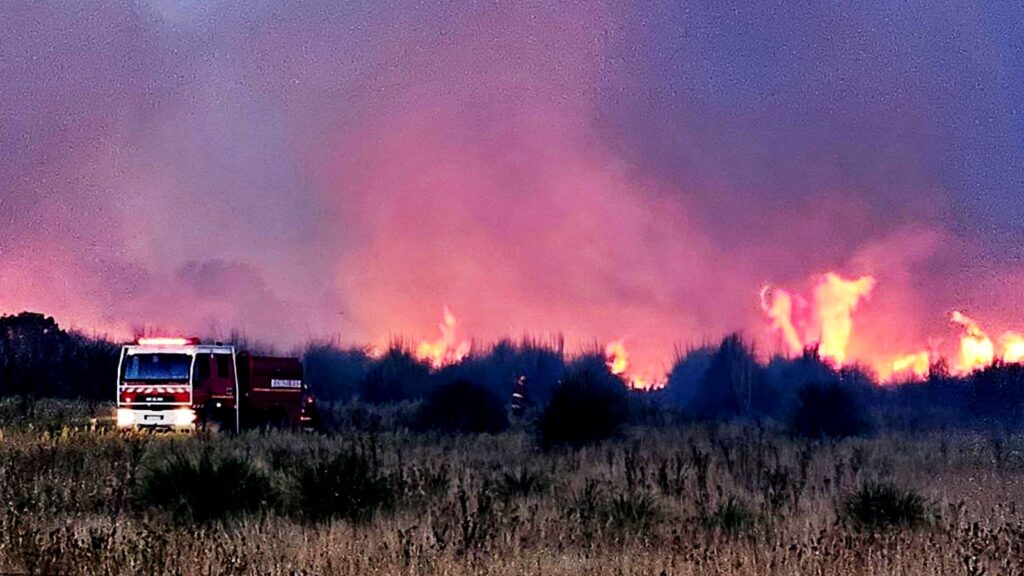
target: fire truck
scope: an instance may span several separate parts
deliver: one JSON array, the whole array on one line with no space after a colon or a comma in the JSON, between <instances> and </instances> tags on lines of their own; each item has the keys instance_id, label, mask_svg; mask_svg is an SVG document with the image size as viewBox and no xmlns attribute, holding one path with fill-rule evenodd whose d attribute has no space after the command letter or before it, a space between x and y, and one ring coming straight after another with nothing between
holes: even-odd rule
<instances>
[{"instance_id":1,"label":"fire truck","mask_svg":"<svg viewBox=\"0 0 1024 576\"><path fill-rule=\"evenodd\" d=\"M220 343L204 344L194 338L140 338L135 344L124 346L121 353L118 372L116 421L119 428L157 428L187 430L198 428L238 430L263 426L312 428L315 409L314 402L303 381L303 369L299 359L257 356Z\"/></svg>"}]
</instances>

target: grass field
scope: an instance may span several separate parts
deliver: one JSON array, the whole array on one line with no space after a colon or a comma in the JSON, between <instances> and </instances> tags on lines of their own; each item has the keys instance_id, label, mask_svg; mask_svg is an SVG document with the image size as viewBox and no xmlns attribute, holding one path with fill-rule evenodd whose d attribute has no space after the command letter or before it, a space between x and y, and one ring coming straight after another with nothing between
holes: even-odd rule
<instances>
[{"instance_id":1,"label":"grass field","mask_svg":"<svg viewBox=\"0 0 1024 576\"><path fill-rule=\"evenodd\" d=\"M751 574L1015 574L1024 570L1024 434L961 431L887 435L831 442L795 440L777 430L753 425L632 427L623 438L572 451L539 452L527 428L518 426L500 435L437 436L393 430L371 434L354 430L328 435L276 432L214 437L122 434L89 419L106 408L63 403L40 406L35 413L47 426L15 421L0 433L0 567L1 571L47 574Z\"/></svg>"}]
</instances>

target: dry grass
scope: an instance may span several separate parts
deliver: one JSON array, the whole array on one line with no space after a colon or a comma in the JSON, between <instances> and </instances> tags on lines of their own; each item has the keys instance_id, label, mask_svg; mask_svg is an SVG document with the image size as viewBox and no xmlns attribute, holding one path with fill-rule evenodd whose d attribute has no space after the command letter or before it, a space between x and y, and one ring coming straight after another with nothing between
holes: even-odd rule
<instances>
[{"instance_id":1,"label":"dry grass","mask_svg":"<svg viewBox=\"0 0 1024 576\"><path fill-rule=\"evenodd\" d=\"M1007 574L1024 572L1024 464L1024 435L989 435L964 432L849 440L837 443L802 442L759 427L697 427L632 430L625 439L573 451L539 452L524 429L493 436L440 437L393 432L374 437L353 433L330 436L278 433L213 438L121 435L116 432L65 427L55 431L8 427L0 437L0 571L71 574L590 574L594 575L707 574ZM138 479L172 453L208 451L243 458L268 475L283 495L295 490L292 468L305 459L329 458L355 446L372 451L382 470L398 479L398 504L361 523L307 521L283 504L219 524L197 526L182 524L136 498ZM930 517L921 527L870 532L849 527L838 514L844 500L865 482L891 481L925 498Z\"/></svg>"}]
</instances>

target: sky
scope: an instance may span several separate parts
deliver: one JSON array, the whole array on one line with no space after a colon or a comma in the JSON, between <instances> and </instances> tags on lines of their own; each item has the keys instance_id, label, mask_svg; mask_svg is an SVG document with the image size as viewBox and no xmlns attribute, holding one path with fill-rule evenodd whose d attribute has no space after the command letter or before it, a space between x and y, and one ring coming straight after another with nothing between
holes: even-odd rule
<instances>
[{"instance_id":1,"label":"sky","mask_svg":"<svg viewBox=\"0 0 1024 576\"><path fill-rule=\"evenodd\" d=\"M823 272L878 279L870 301L857 308L852 352L910 351L951 334L947 314L960 308L994 331L1024 328L1024 13L1020 2L664 2L245 2L138 0L0 3L0 308L1 313L38 309L79 330L123 336L140 330L207 334L236 330L283 347L326 336L355 344L434 336L445 305L458 316L460 332L481 342L507 335L563 333L572 346L585 347L623 338L640 363L664 368L675 352L740 329L770 352L780 346L768 330L757 294L766 283L807 294Z\"/></svg>"}]
</instances>

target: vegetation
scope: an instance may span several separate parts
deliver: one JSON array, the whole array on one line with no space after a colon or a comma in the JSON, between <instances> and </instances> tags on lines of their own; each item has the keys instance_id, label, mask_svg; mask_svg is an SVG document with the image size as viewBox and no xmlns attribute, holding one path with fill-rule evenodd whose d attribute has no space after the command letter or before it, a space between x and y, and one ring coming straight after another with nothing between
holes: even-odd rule
<instances>
[{"instance_id":1,"label":"vegetation","mask_svg":"<svg viewBox=\"0 0 1024 576\"><path fill-rule=\"evenodd\" d=\"M866 408L858 393L849 386L836 383L811 383L802 387L798 392L796 409L792 419L791 428L794 433L808 438L842 438L866 434L871 427Z\"/></svg>"},{"instance_id":2,"label":"vegetation","mask_svg":"<svg viewBox=\"0 0 1024 576\"><path fill-rule=\"evenodd\" d=\"M395 479L380 470L379 463L364 451L348 449L329 457L313 456L300 460L292 473L295 478L292 497L297 504L297 512L308 521L319 522L339 518L355 523L367 522L379 511L390 509L397 499L399 483Z\"/></svg>"},{"instance_id":3,"label":"vegetation","mask_svg":"<svg viewBox=\"0 0 1024 576\"><path fill-rule=\"evenodd\" d=\"M225 519L235 515L254 512L272 507L276 500L268 477L248 461L235 456L215 454L211 449L205 448L196 455L177 452L170 455L143 474L137 492L138 506L165 510L180 520L190 520L201 524Z\"/></svg>"},{"instance_id":4,"label":"vegetation","mask_svg":"<svg viewBox=\"0 0 1024 576\"><path fill-rule=\"evenodd\" d=\"M743 424L694 424L666 427L633 427L618 438L570 451L537 452L525 428L494 435L412 435L405 431L367 433L352 429L333 436L274 432L212 437L127 434L78 426L73 421L53 432L4 423L0 446L0 571L18 573L101 574L479 574L694 574L893 573L924 575L965 573L965 561L978 573L1020 573L1024 568L1020 547L1021 508L1012 504L1024 497L1024 435L1004 433L998 437L972 432L898 434L820 443L794 439L785 429ZM898 478L898 485L873 483L878 477Z\"/></svg>"},{"instance_id":5,"label":"vegetation","mask_svg":"<svg viewBox=\"0 0 1024 576\"><path fill-rule=\"evenodd\" d=\"M664 391L631 394L598 353L566 358L560 343L504 341L453 366L432 370L398 343L380 355L320 342L305 352L306 372L323 408L321 434L255 432L234 436L131 434L110 429L109 386L118 348L107 342L64 331L46 316L23 315L0 320L0 519L0 572L78 574L659 574L901 573L910 575L1023 573L1024 475L1024 369L1003 364L960 378L936 369L927 381L881 389L859 370L835 371L810 350L800 358L763 360L739 335L681 356ZM526 391L530 407L509 422L507 406L514 387ZM424 429L458 434L416 433Z\"/></svg>"},{"instance_id":6,"label":"vegetation","mask_svg":"<svg viewBox=\"0 0 1024 576\"><path fill-rule=\"evenodd\" d=\"M903 489L892 483L866 482L844 501L842 512L846 519L857 528L873 530L903 528L913 528L923 525L926 520L926 505L923 497L910 490Z\"/></svg>"},{"instance_id":7,"label":"vegetation","mask_svg":"<svg viewBox=\"0 0 1024 576\"><path fill-rule=\"evenodd\" d=\"M571 368L540 417L537 427L538 438L542 447L549 448L560 446L578 447L608 439L618 434L629 419L628 397L623 382L609 372L600 359L584 358Z\"/></svg>"},{"instance_id":8,"label":"vegetation","mask_svg":"<svg viewBox=\"0 0 1024 576\"><path fill-rule=\"evenodd\" d=\"M458 380L450 384L441 385L432 391L420 409L417 418L418 427L422 429L435 430L452 433L495 433L503 431L509 427L508 410L505 403L489 390L465 380Z\"/></svg>"}]
</instances>

